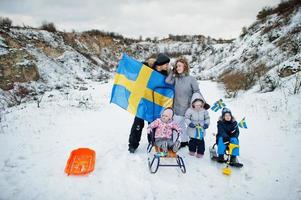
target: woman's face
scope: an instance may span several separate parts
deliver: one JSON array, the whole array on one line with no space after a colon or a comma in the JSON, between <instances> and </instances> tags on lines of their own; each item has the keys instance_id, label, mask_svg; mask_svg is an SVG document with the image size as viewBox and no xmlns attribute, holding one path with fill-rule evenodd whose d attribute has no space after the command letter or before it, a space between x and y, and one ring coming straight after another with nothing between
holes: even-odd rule
<instances>
[{"instance_id":1,"label":"woman's face","mask_svg":"<svg viewBox=\"0 0 301 200\"><path fill-rule=\"evenodd\" d=\"M230 113L226 113L224 117L225 121L231 121L232 117L231 117Z\"/></svg>"},{"instance_id":2,"label":"woman's face","mask_svg":"<svg viewBox=\"0 0 301 200\"><path fill-rule=\"evenodd\" d=\"M176 66L176 70L178 74L182 74L184 71L185 67L184 63L180 62L177 62Z\"/></svg>"}]
</instances>

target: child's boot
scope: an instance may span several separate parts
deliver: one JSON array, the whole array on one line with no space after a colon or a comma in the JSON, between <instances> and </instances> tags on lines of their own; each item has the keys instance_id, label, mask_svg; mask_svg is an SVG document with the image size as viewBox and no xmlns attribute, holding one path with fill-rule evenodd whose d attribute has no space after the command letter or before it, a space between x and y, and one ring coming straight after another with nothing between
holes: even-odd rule
<instances>
[{"instance_id":1,"label":"child's boot","mask_svg":"<svg viewBox=\"0 0 301 200\"><path fill-rule=\"evenodd\" d=\"M196 155L195 154L195 152L189 151L189 155L192 156Z\"/></svg>"},{"instance_id":2,"label":"child's boot","mask_svg":"<svg viewBox=\"0 0 301 200\"><path fill-rule=\"evenodd\" d=\"M230 166L239 167L243 167L243 164L238 162L236 156L231 156L230 161Z\"/></svg>"},{"instance_id":3,"label":"child's boot","mask_svg":"<svg viewBox=\"0 0 301 200\"><path fill-rule=\"evenodd\" d=\"M196 156L198 158L202 158L203 156L203 154L201 154L197 153Z\"/></svg>"},{"instance_id":4,"label":"child's boot","mask_svg":"<svg viewBox=\"0 0 301 200\"><path fill-rule=\"evenodd\" d=\"M163 152L167 154L168 150L167 142L164 142L162 146L162 148Z\"/></svg>"},{"instance_id":5,"label":"child's boot","mask_svg":"<svg viewBox=\"0 0 301 200\"><path fill-rule=\"evenodd\" d=\"M222 163L226 162L225 158L224 160L224 155L222 154L221 153L218 157L217 162Z\"/></svg>"},{"instance_id":6,"label":"child's boot","mask_svg":"<svg viewBox=\"0 0 301 200\"><path fill-rule=\"evenodd\" d=\"M188 142L181 142L180 148L182 148L188 146Z\"/></svg>"}]
</instances>

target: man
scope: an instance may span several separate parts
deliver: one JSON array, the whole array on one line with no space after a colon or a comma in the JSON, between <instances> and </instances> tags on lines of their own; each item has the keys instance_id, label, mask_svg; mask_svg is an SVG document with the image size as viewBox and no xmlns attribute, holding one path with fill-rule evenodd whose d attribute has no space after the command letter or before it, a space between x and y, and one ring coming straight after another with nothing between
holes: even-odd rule
<instances>
[{"instance_id":1,"label":"man","mask_svg":"<svg viewBox=\"0 0 301 200\"><path fill-rule=\"evenodd\" d=\"M135 117L131 130L129 137L129 146L128 150L130 153L134 153L137 148L138 148L140 140L141 140L141 136L144 125L144 120L140 118L136 117ZM149 59L148 61L144 62L144 64L152 68L156 71L160 73L165 76L167 76L167 71L170 60L170 58L164 54L162 53L160 53L153 64L153 66Z\"/></svg>"}]
</instances>

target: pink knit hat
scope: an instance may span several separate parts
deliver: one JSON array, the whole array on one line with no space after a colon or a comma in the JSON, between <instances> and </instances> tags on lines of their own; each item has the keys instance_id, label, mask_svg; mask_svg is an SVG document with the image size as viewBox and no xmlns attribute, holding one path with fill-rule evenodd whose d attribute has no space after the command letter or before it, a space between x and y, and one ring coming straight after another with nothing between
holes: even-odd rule
<instances>
[{"instance_id":1,"label":"pink knit hat","mask_svg":"<svg viewBox=\"0 0 301 200\"><path fill-rule=\"evenodd\" d=\"M162 116L163 114L166 115L171 119L173 118L174 113L172 108L167 108L162 112Z\"/></svg>"}]
</instances>

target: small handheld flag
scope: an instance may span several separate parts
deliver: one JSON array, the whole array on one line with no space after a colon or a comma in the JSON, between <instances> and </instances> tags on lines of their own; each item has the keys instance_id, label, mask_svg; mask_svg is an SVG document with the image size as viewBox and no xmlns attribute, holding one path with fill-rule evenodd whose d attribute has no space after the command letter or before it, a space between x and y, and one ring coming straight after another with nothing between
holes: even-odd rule
<instances>
[{"instance_id":1,"label":"small handheld flag","mask_svg":"<svg viewBox=\"0 0 301 200\"><path fill-rule=\"evenodd\" d=\"M226 105L221 98L220 100L216 101L212 107L211 106L211 110L213 110L215 112L219 111L218 110L223 108L227 106Z\"/></svg>"},{"instance_id":2,"label":"small handheld flag","mask_svg":"<svg viewBox=\"0 0 301 200\"><path fill-rule=\"evenodd\" d=\"M204 131L202 127L200 125L196 125L196 129L195 138L201 140L202 140L204 136L202 135L204 135Z\"/></svg>"},{"instance_id":3,"label":"small handheld flag","mask_svg":"<svg viewBox=\"0 0 301 200\"><path fill-rule=\"evenodd\" d=\"M238 126L241 128L243 128L247 129L247 125L245 119L245 117L239 122Z\"/></svg>"}]
</instances>

